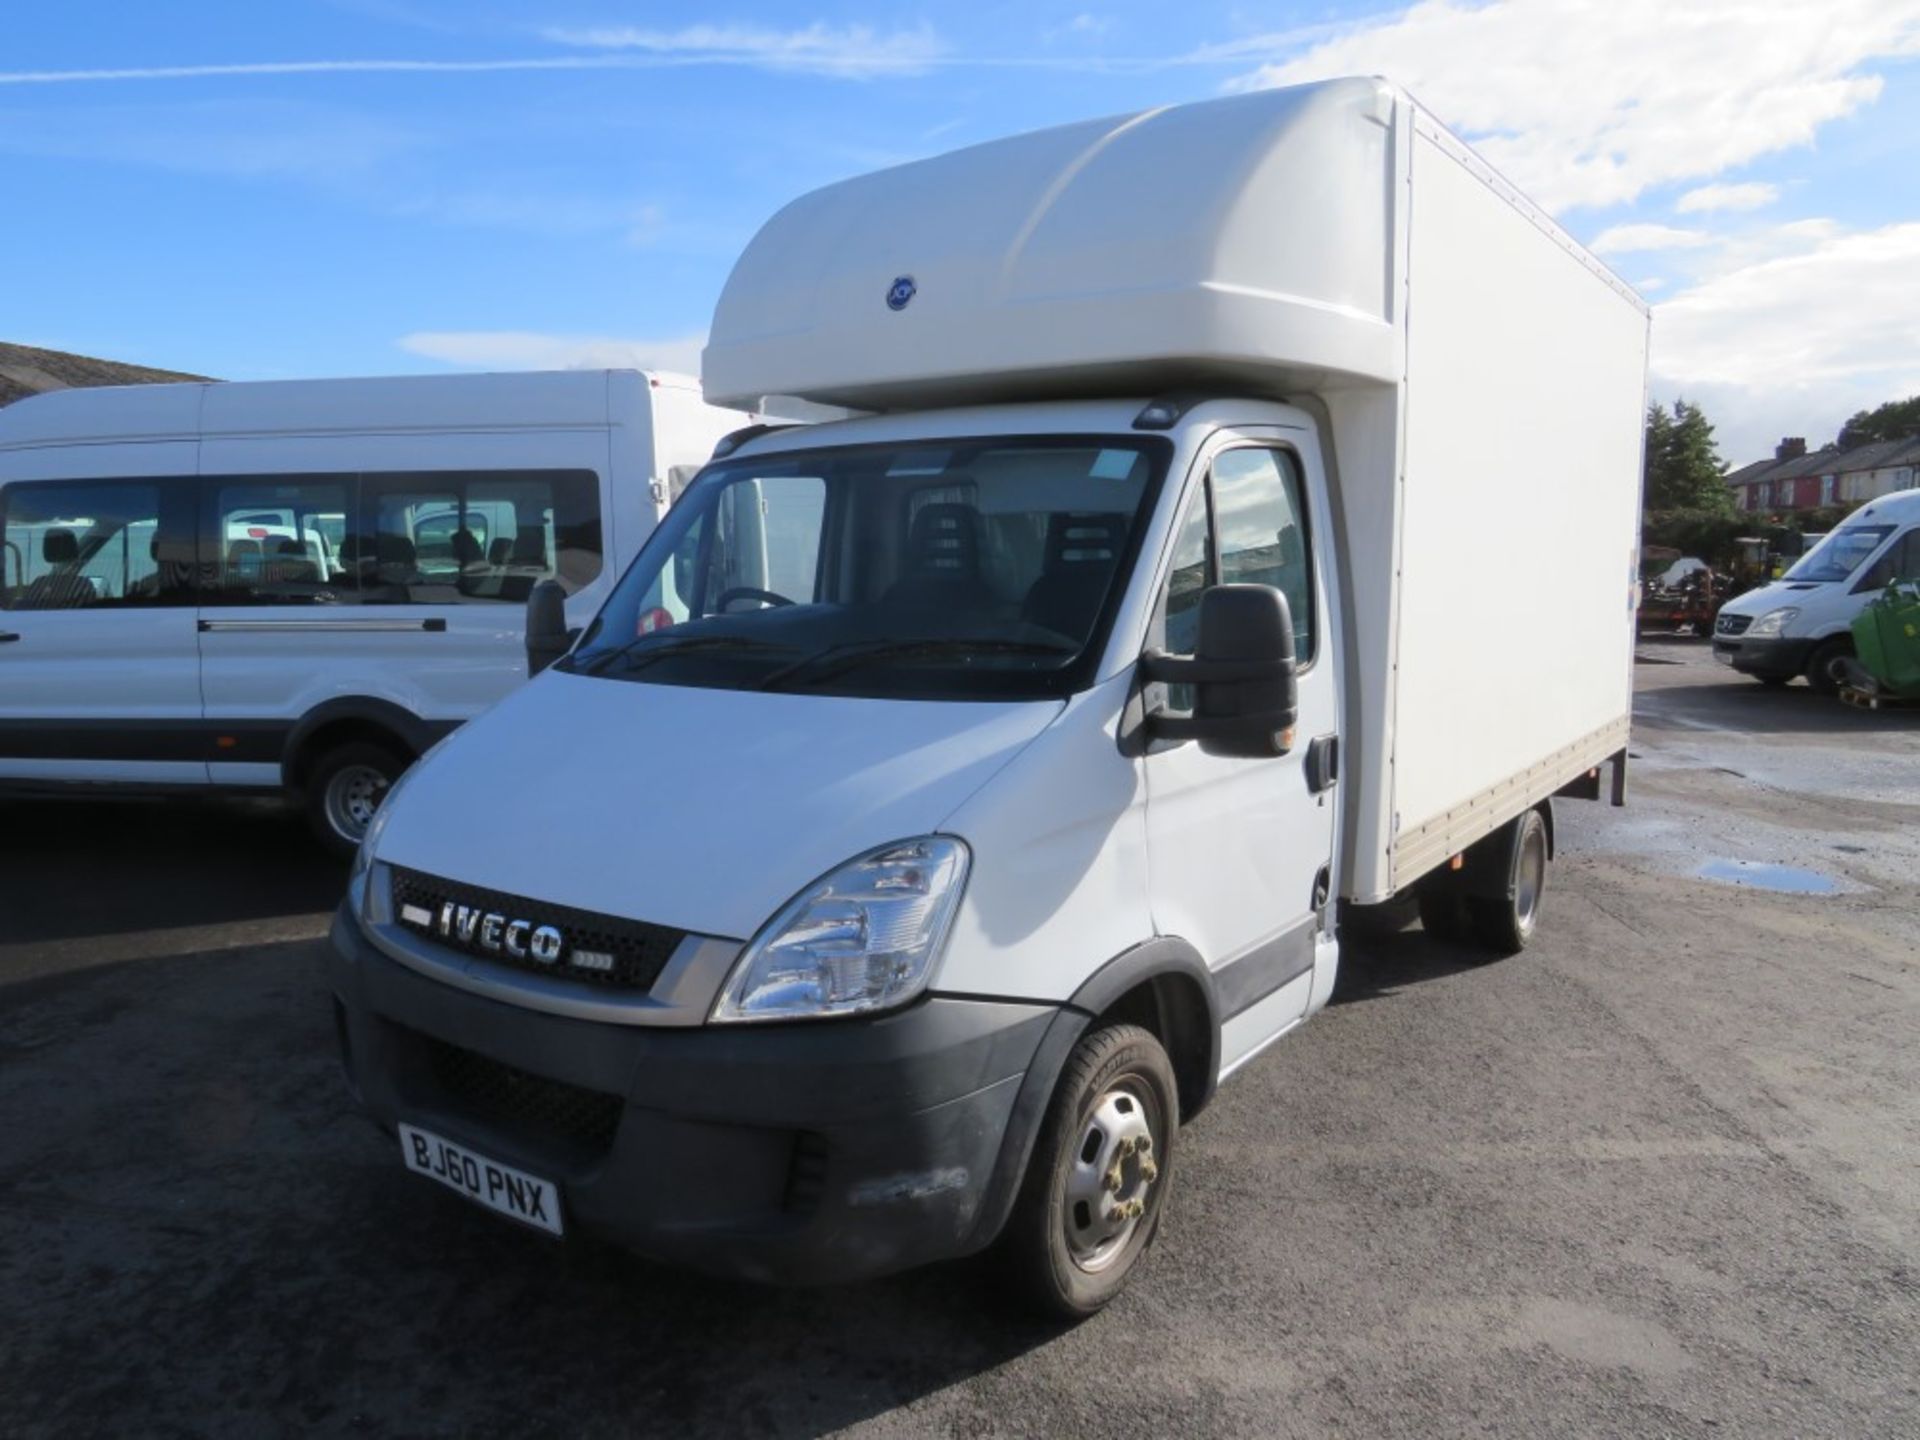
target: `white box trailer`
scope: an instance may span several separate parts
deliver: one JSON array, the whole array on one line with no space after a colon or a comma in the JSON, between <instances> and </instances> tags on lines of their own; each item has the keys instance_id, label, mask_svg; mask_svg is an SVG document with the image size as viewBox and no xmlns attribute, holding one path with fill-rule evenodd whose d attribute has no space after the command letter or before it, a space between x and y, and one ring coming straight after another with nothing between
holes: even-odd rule
<instances>
[{"instance_id":1,"label":"white box trailer","mask_svg":"<svg viewBox=\"0 0 1920 1440\"><path fill-rule=\"evenodd\" d=\"M1340 894L1380 902L1609 758L1623 777L1629 721L1648 313L1638 296L1406 94L1381 81L1346 80L1060 127L849 180L802 197L771 219L738 263L717 308L702 379L717 404L750 405L769 392L894 414L954 405L1102 395L1259 396L1301 405L1318 423L1343 563L1345 791ZM912 295L898 310L881 302L902 281Z\"/></svg>"},{"instance_id":2,"label":"white box trailer","mask_svg":"<svg viewBox=\"0 0 1920 1440\"><path fill-rule=\"evenodd\" d=\"M1532 936L1550 855L1552 794L1599 791L1600 765L1626 747L1646 314L1632 295L1398 91L1365 79L1248 96L1024 135L827 187L774 216L741 257L717 308L703 372L708 395L745 410L776 394L868 413L800 428L756 427L721 443L567 655L434 752L374 820L333 937L342 1052L365 1105L400 1134L408 1167L527 1224L600 1229L647 1253L759 1280L841 1280L974 1252L996 1241L1044 1306L1083 1315L1112 1298L1155 1233L1180 1135L1222 1081L1328 1002L1338 970L1342 905L1416 890L1429 928L1509 954ZM464 1074L511 1074L603 1120L589 1137L488 1110L486 1093L421 1095L409 1078L456 1051ZM511 827L464 823L496 775L522 775Z\"/></svg>"}]
</instances>

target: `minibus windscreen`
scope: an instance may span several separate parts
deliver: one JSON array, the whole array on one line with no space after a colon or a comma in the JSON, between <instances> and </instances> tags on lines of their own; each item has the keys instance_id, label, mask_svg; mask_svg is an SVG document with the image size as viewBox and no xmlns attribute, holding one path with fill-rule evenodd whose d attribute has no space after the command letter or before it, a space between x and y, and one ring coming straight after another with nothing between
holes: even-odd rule
<instances>
[{"instance_id":1,"label":"minibus windscreen","mask_svg":"<svg viewBox=\"0 0 1920 1440\"><path fill-rule=\"evenodd\" d=\"M905 698L1005 699L1069 694L1089 683L1171 451L1164 437L1003 437L786 452L723 462L708 468L673 506L566 665L579 673L647 683Z\"/></svg>"}]
</instances>

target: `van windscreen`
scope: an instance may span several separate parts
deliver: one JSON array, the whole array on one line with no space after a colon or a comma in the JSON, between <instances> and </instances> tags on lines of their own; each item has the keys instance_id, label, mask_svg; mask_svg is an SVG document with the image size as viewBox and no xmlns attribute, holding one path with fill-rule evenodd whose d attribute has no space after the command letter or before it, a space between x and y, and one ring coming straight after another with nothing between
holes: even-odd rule
<instances>
[{"instance_id":1,"label":"van windscreen","mask_svg":"<svg viewBox=\"0 0 1920 1440\"><path fill-rule=\"evenodd\" d=\"M1089 681L1171 451L1164 438L1126 437L1004 437L779 453L715 464L694 481L651 538L567 664L576 672L647 683L915 698L1034 698L1072 693Z\"/></svg>"},{"instance_id":2,"label":"van windscreen","mask_svg":"<svg viewBox=\"0 0 1920 1440\"><path fill-rule=\"evenodd\" d=\"M1867 560L1894 529L1892 525L1857 524L1840 528L1831 533L1787 572L1784 580L1797 582L1837 582L1846 580Z\"/></svg>"}]
</instances>

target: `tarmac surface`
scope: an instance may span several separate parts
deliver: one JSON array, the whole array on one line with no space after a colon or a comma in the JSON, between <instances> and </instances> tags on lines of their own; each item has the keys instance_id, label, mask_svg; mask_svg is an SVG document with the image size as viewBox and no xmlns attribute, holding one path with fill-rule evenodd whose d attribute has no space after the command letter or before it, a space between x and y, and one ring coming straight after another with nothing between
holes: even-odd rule
<instances>
[{"instance_id":1,"label":"tarmac surface","mask_svg":"<svg viewBox=\"0 0 1920 1440\"><path fill-rule=\"evenodd\" d=\"M1796 686L1771 692L1713 666L1702 643L1643 644L1629 808L1564 802L1541 937L1523 957L1489 965L1429 940L1411 919L1349 936L1337 1003L1237 1076L1180 1142L1179 1189L1150 1262L1112 1309L1079 1327L1042 1326L1007 1309L977 1262L830 1291L760 1291L655 1268L591 1243L551 1244L402 1173L393 1143L355 1113L338 1078L322 966L325 925L344 876L273 806L6 803L0 828L0 1434L1033 1435L1920 1435L1920 712L1862 715Z\"/></svg>"}]
</instances>

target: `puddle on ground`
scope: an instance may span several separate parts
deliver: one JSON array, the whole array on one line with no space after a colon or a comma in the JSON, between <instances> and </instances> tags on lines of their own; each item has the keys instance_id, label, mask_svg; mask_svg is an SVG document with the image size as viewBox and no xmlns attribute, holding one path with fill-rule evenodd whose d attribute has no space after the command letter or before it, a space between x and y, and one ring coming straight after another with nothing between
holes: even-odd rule
<instances>
[{"instance_id":1,"label":"puddle on ground","mask_svg":"<svg viewBox=\"0 0 1920 1440\"><path fill-rule=\"evenodd\" d=\"M1715 858L1702 863L1694 873L1699 877L1734 885L1792 894L1833 894L1839 889L1839 883L1831 877L1815 871L1765 862L1722 858Z\"/></svg>"}]
</instances>

